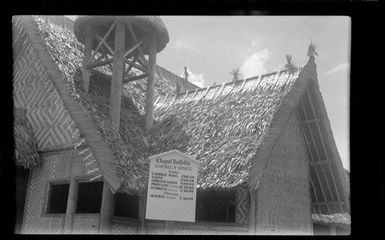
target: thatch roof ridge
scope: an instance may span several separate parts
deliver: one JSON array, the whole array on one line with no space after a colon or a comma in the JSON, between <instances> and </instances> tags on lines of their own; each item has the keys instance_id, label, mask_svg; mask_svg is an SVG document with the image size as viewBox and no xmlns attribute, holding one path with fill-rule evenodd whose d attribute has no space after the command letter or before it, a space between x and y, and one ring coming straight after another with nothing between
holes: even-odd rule
<instances>
[{"instance_id":1,"label":"thatch roof ridge","mask_svg":"<svg viewBox=\"0 0 385 240\"><path fill-rule=\"evenodd\" d=\"M16 165L21 166L25 168L33 168L38 166L42 163L42 159L38 151L36 140L34 136L33 130L31 125L26 116L25 109L14 108L14 128L15 150L15 159Z\"/></svg>"}]
</instances>

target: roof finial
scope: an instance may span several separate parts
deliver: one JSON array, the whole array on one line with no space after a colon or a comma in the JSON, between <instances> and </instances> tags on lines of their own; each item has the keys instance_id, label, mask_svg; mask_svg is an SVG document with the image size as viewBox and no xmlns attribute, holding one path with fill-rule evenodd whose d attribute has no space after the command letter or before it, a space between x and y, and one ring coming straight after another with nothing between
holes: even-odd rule
<instances>
[{"instance_id":1,"label":"roof finial","mask_svg":"<svg viewBox=\"0 0 385 240\"><path fill-rule=\"evenodd\" d=\"M310 44L310 46L309 44L307 55L308 57L309 55L310 59L314 60L316 55L317 57L318 55L317 51L318 47L312 42L312 38Z\"/></svg>"}]
</instances>

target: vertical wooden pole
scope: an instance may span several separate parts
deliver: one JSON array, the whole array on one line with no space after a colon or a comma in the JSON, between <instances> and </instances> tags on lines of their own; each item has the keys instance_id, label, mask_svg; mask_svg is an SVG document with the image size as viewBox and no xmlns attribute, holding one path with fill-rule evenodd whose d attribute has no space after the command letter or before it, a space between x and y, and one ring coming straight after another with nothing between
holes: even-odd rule
<instances>
[{"instance_id":1,"label":"vertical wooden pole","mask_svg":"<svg viewBox=\"0 0 385 240\"><path fill-rule=\"evenodd\" d=\"M109 118L111 119L113 126L116 131L119 131L120 123L121 100L122 88L122 79L124 67L125 33L125 24L124 19L119 19L115 31L115 44L113 64L113 68L111 84L110 98L109 113ZM113 194L110 189L107 182L105 180L104 182L101 207L100 214L100 223L99 232L106 234L110 233L111 229L111 218L113 214Z\"/></svg>"},{"instance_id":2,"label":"vertical wooden pole","mask_svg":"<svg viewBox=\"0 0 385 240\"><path fill-rule=\"evenodd\" d=\"M86 65L89 61L91 57L93 41L94 37L92 28L90 27L92 26L88 26L86 31L85 48L85 52L83 60L82 69L82 78L84 86L84 90L88 93L89 89L89 83L90 75L90 71L86 69Z\"/></svg>"},{"instance_id":3,"label":"vertical wooden pole","mask_svg":"<svg viewBox=\"0 0 385 240\"><path fill-rule=\"evenodd\" d=\"M149 70L147 82L146 102L145 111L145 130L147 133L151 130L153 123L153 114L154 92L154 85L155 67L156 61L157 45L156 40L157 39L153 38L150 43L149 61L148 64L149 64L148 68Z\"/></svg>"},{"instance_id":4,"label":"vertical wooden pole","mask_svg":"<svg viewBox=\"0 0 385 240\"><path fill-rule=\"evenodd\" d=\"M104 181L102 197L102 202L100 214L100 222L99 233L105 234L109 234L111 231L112 224L111 223L111 218L113 215L114 205L114 201L113 194L110 189L108 183Z\"/></svg>"},{"instance_id":5,"label":"vertical wooden pole","mask_svg":"<svg viewBox=\"0 0 385 240\"><path fill-rule=\"evenodd\" d=\"M255 204L255 200L256 202L255 195L255 191L257 190L251 190L250 193L250 202L249 219L249 234L253 234L253 236L256 232L255 231L255 211L256 213Z\"/></svg>"},{"instance_id":6,"label":"vertical wooden pole","mask_svg":"<svg viewBox=\"0 0 385 240\"><path fill-rule=\"evenodd\" d=\"M120 119L121 102L122 86L122 79L125 61L124 63L125 38L125 23L123 19L119 19L116 26L115 35L115 46L113 64L113 70L112 75L110 97L110 101L109 116L113 124L115 129L119 131Z\"/></svg>"},{"instance_id":7,"label":"vertical wooden pole","mask_svg":"<svg viewBox=\"0 0 385 240\"><path fill-rule=\"evenodd\" d=\"M68 234L73 232L72 231L73 227L73 223L72 219L74 214L76 210L76 206L78 193L78 183L75 178L76 169L75 156L75 152L71 160L70 173L70 180L69 191L68 195L66 213L64 227L63 232Z\"/></svg>"}]
</instances>

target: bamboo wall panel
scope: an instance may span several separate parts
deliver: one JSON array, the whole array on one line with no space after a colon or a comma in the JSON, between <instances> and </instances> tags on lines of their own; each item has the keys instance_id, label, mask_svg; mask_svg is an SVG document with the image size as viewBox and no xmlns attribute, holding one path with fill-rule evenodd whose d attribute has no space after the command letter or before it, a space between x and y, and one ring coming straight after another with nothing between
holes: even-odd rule
<instances>
[{"instance_id":1,"label":"bamboo wall panel","mask_svg":"<svg viewBox=\"0 0 385 240\"><path fill-rule=\"evenodd\" d=\"M46 208L46 203L49 192L49 181L64 180L68 178L70 167L71 151L66 151L59 154L46 154L42 156L44 165L31 171L30 183L27 192L27 198L25 208L25 213L22 232L25 233L59 233L62 231L64 224L64 214L61 216L56 215L54 216L44 215Z\"/></svg>"},{"instance_id":2,"label":"bamboo wall panel","mask_svg":"<svg viewBox=\"0 0 385 240\"><path fill-rule=\"evenodd\" d=\"M248 190L245 188L238 188L236 196L237 197L236 204L236 223L243 224L247 224L249 219L249 208L250 204L249 203L249 199Z\"/></svg>"},{"instance_id":3,"label":"bamboo wall panel","mask_svg":"<svg viewBox=\"0 0 385 240\"><path fill-rule=\"evenodd\" d=\"M299 125L295 113L289 118L274 148L266 170L259 186L257 217L258 233L277 234L285 233L296 234L310 234L311 228L311 203L310 196L308 156L306 151L306 147L301 135Z\"/></svg>"},{"instance_id":4,"label":"bamboo wall panel","mask_svg":"<svg viewBox=\"0 0 385 240\"><path fill-rule=\"evenodd\" d=\"M21 108L25 108L27 113L27 117L31 124L36 138L39 149L50 148L57 146L65 146L74 143L72 136L75 130L73 124L74 124L68 111L64 108L62 99L58 91L49 78L45 68L37 55L18 18L14 18L13 39L15 48L14 52L13 81L14 90L13 95L15 107Z\"/></svg>"},{"instance_id":5,"label":"bamboo wall panel","mask_svg":"<svg viewBox=\"0 0 385 240\"><path fill-rule=\"evenodd\" d=\"M77 234L97 234L99 230L99 215L97 214L89 214L85 215L74 215L73 218L73 228L72 233Z\"/></svg>"},{"instance_id":6,"label":"bamboo wall panel","mask_svg":"<svg viewBox=\"0 0 385 240\"><path fill-rule=\"evenodd\" d=\"M138 232L137 227L124 224L114 223L112 225L112 229L111 233L114 234L137 234Z\"/></svg>"}]
</instances>

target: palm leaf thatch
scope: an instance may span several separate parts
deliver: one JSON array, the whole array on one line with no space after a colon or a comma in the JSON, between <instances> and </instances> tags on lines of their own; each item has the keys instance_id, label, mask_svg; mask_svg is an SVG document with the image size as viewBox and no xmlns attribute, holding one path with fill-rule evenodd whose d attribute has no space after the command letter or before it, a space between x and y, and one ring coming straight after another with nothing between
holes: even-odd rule
<instances>
[{"instance_id":1,"label":"palm leaf thatch","mask_svg":"<svg viewBox=\"0 0 385 240\"><path fill-rule=\"evenodd\" d=\"M262 80L256 78L245 81L238 81L219 86L214 86L196 91L189 91L161 101L155 107L154 115L157 121L149 138L151 155L174 149L177 149L200 161L200 166L198 174L198 187L202 189L221 189L232 188L246 182L251 164L251 160L255 155L262 140L269 127L273 117L280 105L283 97L289 92L293 83L298 76L299 71L295 74L289 74L287 70L261 76Z\"/></svg>"},{"instance_id":2,"label":"palm leaf thatch","mask_svg":"<svg viewBox=\"0 0 385 240\"><path fill-rule=\"evenodd\" d=\"M284 66L285 69L289 71L288 72L292 74L296 72L297 70L297 68L294 63L292 59L292 56L290 55L285 55L287 62Z\"/></svg>"},{"instance_id":3,"label":"palm leaf thatch","mask_svg":"<svg viewBox=\"0 0 385 240\"><path fill-rule=\"evenodd\" d=\"M16 165L21 166L25 168L32 168L38 166L42 163L42 159L38 152L36 141L33 132L32 128L26 116L25 110L15 108L14 111L14 129L15 149L15 153Z\"/></svg>"},{"instance_id":4,"label":"palm leaf thatch","mask_svg":"<svg viewBox=\"0 0 385 240\"><path fill-rule=\"evenodd\" d=\"M315 58L313 57L318 56L317 49L319 48L314 44L312 43L314 42L311 42L308 48L307 55L308 56L312 58Z\"/></svg>"},{"instance_id":5,"label":"palm leaf thatch","mask_svg":"<svg viewBox=\"0 0 385 240\"><path fill-rule=\"evenodd\" d=\"M350 225L351 223L351 218L349 214L347 213L341 213L325 215L326 214L314 214L313 212L312 217L313 222L320 223L330 224L331 223L337 224Z\"/></svg>"}]
</instances>

